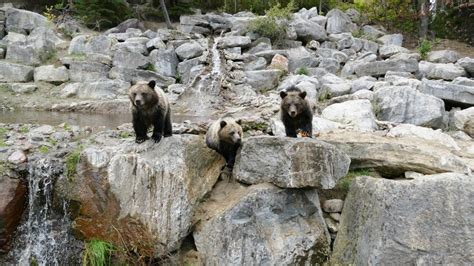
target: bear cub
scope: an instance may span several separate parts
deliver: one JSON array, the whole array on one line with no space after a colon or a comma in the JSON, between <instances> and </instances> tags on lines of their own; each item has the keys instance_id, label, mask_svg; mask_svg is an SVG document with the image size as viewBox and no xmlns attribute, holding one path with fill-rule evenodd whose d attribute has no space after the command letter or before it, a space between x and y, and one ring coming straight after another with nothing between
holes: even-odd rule
<instances>
[{"instance_id":1,"label":"bear cub","mask_svg":"<svg viewBox=\"0 0 474 266\"><path fill-rule=\"evenodd\" d=\"M281 119L285 127L286 136L296 138L299 132L303 137L312 137L312 124L313 114L312 109L309 103L306 98L306 92L299 89L295 87L291 87L285 91L280 91L281 102L280 111Z\"/></svg>"},{"instance_id":2,"label":"bear cub","mask_svg":"<svg viewBox=\"0 0 474 266\"><path fill-rule=\"evenodd\" d=\"M129 89L129 97L131 101L132 117L133 126L136 136L135 143L141 143L148 139L147 132L150 127L153 126L153 131L152 138L155 142L159 142L163 136L166 137L172 136L172 126L170 117L171 113L169 102L164 92L159 88L155 88L156 82L152 80L148 82L138 82Z\"/></svg>"},{"instance_id":3,"label":"bear cub","mask_svg":"<svg viewBox=\"0 0 474 266\"><path fill-rule=\"evenodd\" d=\"M236 120L230 116L225 116L220 119L216 120L209 128L206 134L206 145L210 148L218 152L225 158L226 162L226 166L230 169L232 169L234 165L237 151L241 145L243 131L241 125L241 120Z\"/></svg>"}]
</instances>

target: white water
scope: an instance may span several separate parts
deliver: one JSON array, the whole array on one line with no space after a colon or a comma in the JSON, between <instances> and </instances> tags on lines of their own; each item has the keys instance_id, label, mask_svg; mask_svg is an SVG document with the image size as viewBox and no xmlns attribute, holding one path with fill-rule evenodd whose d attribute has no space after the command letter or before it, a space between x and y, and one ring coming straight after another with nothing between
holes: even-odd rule
<instances>
[{"instance_id":1,"label":"white water","mask_svg":"<svg viewBox=\"0 0 474 266\"><path fill-rule=\"evenodd\" d=\"M71 256L72 252L71 243L75 240L69 232L71 224L71 222L67 214L67 206L65 202L62 204L64 215L55 214L53 207L53 190L58 168L53 167L55 163L48 159L41 159L30 166L28 178L29 191L28 206L28 214L26 223L22 225L19 231L19 246L14 251L14 256L18 261L18 265L63 265Z\"/></svg>"}]
</instances>

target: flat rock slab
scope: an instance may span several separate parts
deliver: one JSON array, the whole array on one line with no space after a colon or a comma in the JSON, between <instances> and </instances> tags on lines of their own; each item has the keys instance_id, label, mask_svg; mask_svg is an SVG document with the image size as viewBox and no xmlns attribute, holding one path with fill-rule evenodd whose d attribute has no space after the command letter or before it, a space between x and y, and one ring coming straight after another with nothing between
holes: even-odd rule
<instances>
[{"instance_id":1,"label":"flat rock slab","mask_svg":"<svg viewBox=\"0 0 474 266\"><path fill-rule=\"evenodd\" d=\"M471 265L474 257L474 214L473 210L474 192L474 184L472 177L466 175L451 173L419 177L413 180L394 180L366 177L358 177L353 183L346 199L338 234L334 245L334 249L331 259L331 265L389 265L393 264L402 265Z\"/></svg>"},{"instance_id":2,"label":"flat rock slab","mask_svg":"<svg viewBox=\"0 0 474 266\"><path fill-rule=\"evenodd\" d=\"M245 140L240 153L237 158L234 173L235 178L240 181L249 184L255 184L269 182L281 187L288 188L317 187L325 189L329 189L333 188L338 180L347 174L350 163L349 157L343 152L331 145L322 141L308 138L264 137L252 137Z\"/></svg>"},{"instance_id":3,"label":"flat rock slab","mask_svg":"<svg viewBox=\"0 0 474 266\"><path fill-rule=\"evenodd\" d=\"M385 137L375 133L361 132L355 132L340 130L339 131L327 132L321 133L318 139L331 143L351 157L351 168L374 168L385 176L398 176L407 171L412 171L420 173L429 174L448 172L471 173L468 163L462 158L454 154L452 149L436 142L431 142L425 139L414 137L405 137L401 138Z\"/></svg>"},{"instance_id":4,"label":"flat rock slab","mask_svg":"<svg viewBox=\"0 0 474 266\"><path fill-rule=\"evenodd\" d=\"M211 194L210 199L203 204L203 209L206 214L201 220L193 234L196 246L203 259L205 265L307 265L320 264L327 260L329 252L329 235L322 214L318 197L316 190L281 189L269 184L261 184L247 187L220 182Z\"/></svg>"}]
</instances>

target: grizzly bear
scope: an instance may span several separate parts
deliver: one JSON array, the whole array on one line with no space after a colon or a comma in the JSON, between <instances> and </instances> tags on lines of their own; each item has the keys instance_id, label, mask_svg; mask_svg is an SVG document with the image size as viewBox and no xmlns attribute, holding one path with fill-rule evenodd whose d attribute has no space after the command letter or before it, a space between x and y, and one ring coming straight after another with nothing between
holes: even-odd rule
<instances>
[{"instance_id":1,"label":"grizzly bear","mask_svg":"<svg viewBox=\"0 0 474 266\"><path fill-rule=\"evenodd\" d=\"M153 126L153 131L152 138L155 142L159 142L163 136L166 137L172 136L172 126L170 117L171 113L169 102L164 92L159 87L155 88L156 82L152 80L148 82L138 82L129 89L129 97L131 102L131 106L133 119L133 126L136 136L135 143L141 143L148 139L147 132L150 127Z\"/></svg>"},{"instance_id":2,"label":"grizzly bear","mask_svg":"<svg viewBox=\"0 0 474 266\"><path fill-rule=\"evenodd\" d=\"M208 130L206 134L206 143L208 147L218 152L224 157L226 161L226 165L229 169L233 168L237 152L237 151L241 145L243 131L241 125L241 120L236 120L230 116L225 116L212 123Z\"/></svg>"},{"instance_id":3,"label":"grizzly bear","mask_svg":"<svg viewBox=\"0 0 474 266\"><path fill-rule=\"evenodd\" d=\"M296 138L299 132L304 137L312 137L312 124L313 114L312 109L309 103L306 98L306 92L299 89L295 87L291 87L285 91L280 91L281 102L280 111L281 119L285 127L286 136Z\"/></svg>"}]
</instances>

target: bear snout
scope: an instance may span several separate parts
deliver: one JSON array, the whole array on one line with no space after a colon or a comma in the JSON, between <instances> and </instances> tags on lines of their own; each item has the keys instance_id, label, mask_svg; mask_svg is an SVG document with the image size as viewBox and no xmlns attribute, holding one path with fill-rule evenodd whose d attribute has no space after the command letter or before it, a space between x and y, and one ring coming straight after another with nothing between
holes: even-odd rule
<instances>
[{"instance_id":1,"label":"bear snout","mask_svg":"<svg viewBox=\"0 0 474 266\"><path fill-rule=\"evenodd\" d=\"M141 100L137 99L136 101L135 99L135 104L138 106L142 105L141 104Z\"/></svg>"}]
</instances>

